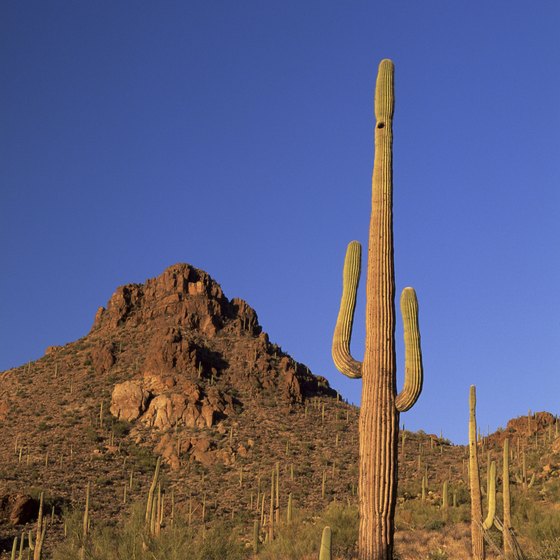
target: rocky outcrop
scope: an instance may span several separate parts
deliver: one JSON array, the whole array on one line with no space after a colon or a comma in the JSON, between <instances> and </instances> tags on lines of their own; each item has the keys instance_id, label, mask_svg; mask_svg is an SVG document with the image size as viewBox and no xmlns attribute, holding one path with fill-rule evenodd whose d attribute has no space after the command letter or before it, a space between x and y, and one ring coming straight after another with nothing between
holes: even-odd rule
<instances>
[{"instance_id":1,"label":"rocky outcrop","mask_svg":"<svg viewBox=\"0 0 560 560\"><path fill-rule=\"evenodd\" d=\"M142 284L130 284L117 289L106 306L97 312L90 336L95 343L87 355L93 370L99 375L122 368L119 364L133 361L135 365L128 378L113 387L110 411L117 418L133 423L139 441L152 441L155 450L175 469L185 460L192 460L208 465L219 461L227 465L233 463L238 454L248 454L249 447L235 449L226 447L214 448L214 440L201 432L217 429L217 424L242 412L245 402L274 402L280 406L291 407L302 403L306 397L321 394L334 394L325 380L312 375L306 367L294 360L270 341L259 324L256 312L243 300L236 298L228 301L219 285L205 272L186 264L178 264L168 268L163 274ZM177 436L177 429L183 434L179 440L170 436L171 431Z\"/></svg>"},{"instance_id":2,"label":"rocky outcrop","mask_svg":"<svg viewBox=\"0 0 560 560\"><path fill-rule=\"evenodd\" d=\"M192 329L196 329L207 336L213 336L224 327L224 320L238 318L237 324L253 333L261 332L255 312L243 300L228 300L224 295L220 286L205 272L186 264L177 264L166 269L162 275L143 284L129 284L118 288L110 299L106 308L99 308L91 332L107 331L128 323L138 324L164 317L173 317L179 325Z\"/></svg>"},{"instance_id":3,"label":"rocky outcrop","mask_svg":"<svg viewBox=\"0 0 560 560\"><path fill-rule=\"evenodd\" d=\"M112 395L110 411L117 418L131 422L138 419L147 426L163 431L179 426L194 428L211 428L218 419L235 414L233 397L212 387L205 388L185 380L180 384L168 384L165 379L152 376L146 376L143 381L137 380L126 381L115 386Z\"/></svg>"},{"instance_id":4,"label":"rocky outcrop","mask_svg":"<svg viewBox=\"0 0 560 560\"><path fill-rule=\"evenodd\" d=\"M110 342L105 342L93 348L89 355L94 371L99 374L103 374L109 371L116 361L115 356L115 350L114 345Z\"/></svg>"},{"instance_id":5,"label":"rocky outcrop","mask_svg":"<svg viewBox=\"0 0 560 560\"><path fill-rule=\"evenodd\" d=\"M53 346L48 346L45 351L45 356L47 356L53 354L54 354L59 351L62 347L63 346L51 345Z\"/></svg>"}]
</instances>

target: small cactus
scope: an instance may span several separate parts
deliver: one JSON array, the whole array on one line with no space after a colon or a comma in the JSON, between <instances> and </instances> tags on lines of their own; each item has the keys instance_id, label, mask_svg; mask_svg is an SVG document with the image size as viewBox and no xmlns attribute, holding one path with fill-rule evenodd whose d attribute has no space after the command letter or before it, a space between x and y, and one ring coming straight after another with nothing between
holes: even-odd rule
<instances>
[{"instance_id":1,"label":"small cactus","mask_svg":"<svg viewBox=\"0 0 560 560\"><path fill-rule=\"evenodd\" d=\"M331 560L332 556L332 543L331 528L327 525L323 530L322 534L320 550L319 556L319 560Z\"/></svg>"},{"instance_id":2,"label":"small cactus","mask_svg":"<svg viewBox=\"0 0 560 560\"><path fill-rule=\"evenodd\" d=\"M293 510L292 493L289 493L288 497L288 501L286 517L287 524L289 525L292 523L293 515Z\"/></svg>"},{"instance_id":3,"label":"small cactus","mask_svg":"<svg viewBox=\"0 0 560 560\"><path fill-rule=\"evenodd\" d=\"M11 560L16 560L16 554L18 542L18 536L14 537L11 554Z\"/></svg>"},{"instance_id":4,"label":"small cactus","mask_svg":"<svg viewBox=\"0 0 560 560\"><path fill-rule=\"evenodd\" d=\"M448 490L448 482L446 479L443 483L442 496L442 507L443 509L447 509L449 505Z\"/></svg>"},{"instance_id":5,"label":"small cactus","mask_svg":"<svg viewBox=\"0 0 560 560\"><path fill-rule=\"evenodd\" d=\"M259 544L259 521L255 519L253 526L253 551L255 555L258 554Z\"/></svg>"}]
</instances>

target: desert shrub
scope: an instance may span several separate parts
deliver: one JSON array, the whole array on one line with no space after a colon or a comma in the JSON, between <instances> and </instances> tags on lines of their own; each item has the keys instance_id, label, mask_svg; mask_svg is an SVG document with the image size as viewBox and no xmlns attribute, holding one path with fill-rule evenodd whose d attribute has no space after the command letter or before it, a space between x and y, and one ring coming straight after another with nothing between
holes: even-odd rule
<instances>
[{"instance_id":1,"label":"desert shrub","mask_svg":"<svg viewBox=\"0 0 560 560\"><path fill-rule=\"evenodd\" d=\"M557 538L542 541L539 546L538 549L533 557L534 560L560 560L560 536L556 537Z\"/></svg>"},{"instance_id":2,"label":"desert shrub","mask_svg":"<svg viewBox=\"0 0 560 560\"><path fill-rule=\"evenodd\" d=\"M112 427L113 434L117 437L125 437L130 431L133 425L129 422L120 419L118 420L113 420Z\"/></svg>"},{"instance_id":3,"label":"desert shrub","mask_svg":"<svg viewBox=\"0 0 560 560\"><path fill-rule=\"evenodd\" d=\"M428 521L425 526L427 530L437 531L441 530L444 526L445 522L440 519L436 518Z\"/></svg>"},{"instance_id":4,"label":"desert shrub","mask_svg":"<svg viewBox=\"0 0 560 560\"><path fill-rule=\"evenodd\" d=\"M180 518L173 527L163 527L159 538L151 538L145 535L144 514L144 504L139 502L132 506L124 524L116 527L105 525L93 527L87 542L85 557L89 560L156 560L240 560L247 558L243 547L235 537L231 527L225 523L218 524L206 531L201 527L188 527ZM82 543L82 513L78 511L68 513L65 517L68 537L58 545L53 552L52 560L79 560Z\"/></svg>"},{"instance_id":5,"label":"desert shrub","mask_svg":"<svg viewBox=\"0 0 560 560\"><path fill-rule=\"evenodd\" d=\"M351 557L355 550L358 534L358 513L356 507L347 507L337 503L331 503L320 517L311 517L303 512L295 512L293 521L290 525L282 524L276 528L274 541L263 546L258 555L259 560L299 560L303 558L314 557L318 554L321 540L321 536L324 526L329 525L332 530L332 548L334 557Z\"/></svg>"},{"instance_id":6,"label":"desert shrub","mask_svg":"<svg viewBox=\"0 0 560 560\"><path fill-rule=\"evenodd\" d=\"M331 527L332 531L332 535L333 551L335 556L341 555L348 556L355 552L356 545L358 537L358 528L359 524L358 511L357 507L347 507L337 503L332 503L325 511L321 518L320 529L327 525Z\"/></svg>"},{"instance_id":7,"label":"desert shrub","mask_svg":"<svg viewBox=\"0 0 560 560\"><path fill-rule=\"evenodd\" d=\"M426 555L426 560L448 560L449 556L446 552L439 548L437 550L429 552L427 556Z\"/></svg>"},{"instance_id":8,"label":"desert shrub","mask_svg":"<svg viewBox=\"0 0 560 560\"><path fill-rule=\"evenodd\" d=\"M295 512L291 525L282 524L275 530L275 538L271 543L267 543L260 551L258 556L260 560L298 560L309 555L316 553L320 544L322 528L314 524L307 522L299 512Z\"/></svg>"}]
</instances>

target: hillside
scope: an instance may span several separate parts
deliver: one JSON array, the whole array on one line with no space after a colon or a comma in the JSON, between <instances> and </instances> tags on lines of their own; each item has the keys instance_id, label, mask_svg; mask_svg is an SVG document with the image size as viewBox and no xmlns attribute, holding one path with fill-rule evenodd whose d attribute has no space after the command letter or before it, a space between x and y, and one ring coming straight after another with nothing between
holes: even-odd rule
<instances>
[{"instance_id":1,"label":"hillside","mask_svg":"<svg viewBox=\"0 0 560 560\"><path fill-rule=\"evenodd\" d=\"M163 459L162 489L166 496L169 516L172 495L175 515L185 515L194 526L209 526L223 519L235 523L240 539L250 542L253 520L263 518L264 507L268 511L272 471L278 472L278 519L284 519L289 493L301 515L310 522L334 501L354 508L357 479L357 408L344 402L328 384L269 340L252 308L241 299L227 299L219 285L207 273L186 264L176 264L146 283L121 286L97 313L88 336L61 347L49 347L40 360L0 373L0 545L8 554L14 537L33 525L39 492L45 491L47 512L53 517L46 536L47 552L64 539L64 512L84 510L86 483L91 483L91 517L93 527L123 523L133 502L145 502L157 455ZM466 461L468 450L433 435L402 431L397 542L403 560L439 547L459 547L452 558L464 558L469 545ZM543 506L557 507L560 465L560 443L556 419L546 412L509 421L505 430L481 438L483 464L500 457L503 437L510 437L518 502L530 496ZM444 480L456 502L450 513L442 512L441 503ZM521 539L530 549L532 536L521 534ZM422 500L422 477L428 482Z\"/></svg>"}]
</instances>

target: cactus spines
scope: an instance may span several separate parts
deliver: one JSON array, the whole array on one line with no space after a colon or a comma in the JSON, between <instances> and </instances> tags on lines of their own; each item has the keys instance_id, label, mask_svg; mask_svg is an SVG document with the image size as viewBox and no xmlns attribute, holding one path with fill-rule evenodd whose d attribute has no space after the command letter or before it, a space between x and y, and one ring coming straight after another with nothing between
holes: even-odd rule
<instances>
[{"instance_id":1,"label":"cactus spines","mask_svg":"<svg viewBox=\"0 0 560 560\"><path fill-rule=\"evenodd\" d=\"M332 549L332 542L331 529L329 526L325 526L322 533L321 544L320 549L319 560L331 560L332 556L331 557Z\"/></svg>"},{"instance_id":2,"label":"cactus spines","mask_svg":"<svg viewBox=\"0 0 560 560\"><path fill-rule=\"evenodd\" d=\"M332 353L335 364L342 373L353 378L362 378L362 395L359 424L360 442L360 483L359 488L360 522L358 554L360 560L390 560L393 556L394 517L396 502L399 419L399 413L412 407L420 393L422 385L422 365L418 327L416 294L412 288L404 288L401 300L401 309L405 326L406 361L404 390L396 395L395 323L392 206L392 122L394 102L394 67L392 61L386 59L380 62L377 78L375 97L375 151L372 184L372 209L370 222L366 290L366 346L363 364L350 356L350 341L360 270L361 246L354 240L348 245L344 267L342 300L333 339Z\"/></svg>"},{"instance_id":3,"label":"cactus spines","mask_svg":"<svg viewBox=\"0 0 560 560\"><path fill-rule=\"evenodd\" d=\"M485 560L485 552L484 539L482 529L482 504L478 461L477 438L476 411L476 388L473 384L470 388L469 408L470 412L469 421L469 475L471 502L471 531L472 553L473 560Z\"/></svg>"}]
</instances>

